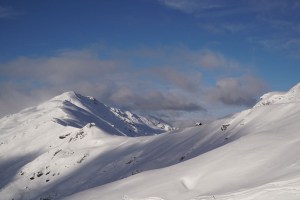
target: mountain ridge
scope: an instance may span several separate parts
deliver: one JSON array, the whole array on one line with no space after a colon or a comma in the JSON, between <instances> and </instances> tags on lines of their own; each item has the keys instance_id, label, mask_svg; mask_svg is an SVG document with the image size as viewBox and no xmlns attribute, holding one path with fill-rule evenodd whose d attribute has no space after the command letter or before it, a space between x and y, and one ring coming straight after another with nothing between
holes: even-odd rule
<instances>
[{"instance_id":1,"label":"mountain ridge","mask_svg":"<svg viewBox=\"0 0 300 200\"><path fill-rule=\"evenodd\" d=\"M89 123L94 123L105 130L104 131L110 134L117 135L136 136L157 134L175 129L164 121L149 117L145 117L134 114L130 112L108 106L89 96L83 96L73 91L69 91L55 97L35 107L31 107L23 110L19 113L4 117L2 119L14 118L26 118L21 114L28 115L33 115L32 119L36 119L42 117L42 115L49 114L49 118L54 122L64 126L72 126L80 129ZM19 119L16 119L16 121L23 121Z\"/></svg>"}]
</instances>

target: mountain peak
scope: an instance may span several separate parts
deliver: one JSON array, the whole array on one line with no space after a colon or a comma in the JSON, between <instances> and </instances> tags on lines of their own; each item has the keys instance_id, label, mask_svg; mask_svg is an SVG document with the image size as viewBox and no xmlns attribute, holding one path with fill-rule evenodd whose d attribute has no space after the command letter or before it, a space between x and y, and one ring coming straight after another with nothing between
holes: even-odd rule
<instances>
[{"instance_id":1,"label":"mountain peak","mask_svg":"<svg viewBox=\"0 0 300 200\"><path fill-rule=\"evenodd\" d=\"M99 107L106 108L107 106L100 102L96 99L93 97L89 96L85 96L73 91L67 91L69 92L65 92L49 100L49 102L59 102L59 104L63 104L66 105L67 103L68 102L76 106L85 110L96 109L92 106L98 105L98 107ZM98 109L100 108L96 108Z\"/></svg>"},{"instance_id":2,"label":"mountain peak","mask_svg":"<svg viewBox=\"0 0 300 200\"><path fill-rule=\"evenodd\" d=\"M260 101L254 106L257 107L267 105L279 104L290 103L300 102L300 83L298 83L288 91L286 92L271 92L267 93L262 96L261 95Z\"/></svg>"},{"instance_id":3,"label":"mountain peak","mask_svg":"<svg viewBox=\"0 0 300 200\"><path fill-rule=\"evenodd\" d=\"M65 92L57 96L56 96L50 100L59 100L63 101L67 100L70 101L70 100L75 98L79 96L78 95L76 92L72 91L69 91Z\"/></svg>"},{"instance_id":4,"label":"mountain peak","mask_svg":"<svg viewBox=\"0 0 300 200\"><path fill-rule=\"evenodd\" d=\"M24 119L31 118L33 123L38 124L42 122L36 116L43 115L43 123L49 121L55 122L59 125L77 128L82 128L89 123L93 123L105 133L109 135L122 135L134 137L157 134L173 130L173 128L168 124L160 120L149 117L145 117L134 114L130 112L108 106L100 102L96 98L89 96L84 96L73 91L67 91L35 107L21 111L16 117Z\"/></svg>"}]
</instances>

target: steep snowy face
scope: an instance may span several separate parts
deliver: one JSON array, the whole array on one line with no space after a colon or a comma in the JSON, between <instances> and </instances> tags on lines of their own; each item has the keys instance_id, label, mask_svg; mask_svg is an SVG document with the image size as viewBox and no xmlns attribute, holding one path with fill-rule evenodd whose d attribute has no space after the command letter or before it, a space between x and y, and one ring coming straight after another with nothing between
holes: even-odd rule
<instances>
[{"instance_id":1,"label":"steep snowy face","mask_svg":"<svg viewBox=\"0 0 300 200\"><path fill-rule=\"evenodd\" d=\"M264 94L260 99L261 100L257 103L255 107L267 105L280 104L287 103L300 102L300 83L299 83L296 85L287 92L272 92Z\"/></svg>"}]
</instances>

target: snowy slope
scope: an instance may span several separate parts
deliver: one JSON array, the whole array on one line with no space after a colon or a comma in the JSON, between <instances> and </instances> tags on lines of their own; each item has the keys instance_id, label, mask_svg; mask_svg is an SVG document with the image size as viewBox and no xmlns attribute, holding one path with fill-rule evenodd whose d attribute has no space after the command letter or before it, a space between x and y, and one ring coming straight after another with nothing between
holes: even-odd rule
<instances>
[{"instance_id":1,"label":"snowy slope","mask_svg":"<svg viewBox=\"0 0 300 200\"><path fill-rule=\"evenodd\" d=\"M102 116L89 106L94 105L93 99L76 95L64 94L69 98L61 110L54 109L67 99L63 96L57 97L37 107L26 110L18 114L1 119L0 124L1 133L0 138L0 199L92 199L115 200L183 200L217 199L228 200L277 199L292 200L300 200L300 87L297 86L282 96L287 100L279 103L267 104L258 103L254 108L214 122L181 130L175 130L157 135L138 137L121 136L114 128L122 129L116 124L102 127L105 123L101 120L86 121L84 110L96 116ZM291 92L292 90L294 101L289 101ZM85 110L75 109L70 105L75 105ZM116 116L120 115L118 110L114 110ZM118 123L126 121L121 119Z\"/></svg>"},{"instance_id":2,"label":"snowy slope","mask_svg":"<svg viewBox=\"0 0 300 200\"><path fill-rule=\"evenodd\" d=\"M258 103L257 103L256 107L258 106L274 104L290 103L295 102L299 102L300 100L299 92L300 88L300 83L299 83L296 85L287 92L272 92L265 94L260 98L260 102Z\"/></svg>"},{"instance_id":3,"label":"snowy slope","mask_svg":"<svg viewBox=\"0 0 300 200\"><path fill-rule=\"evenodd\" d=\"M300 105L299 99L300 95L300 89L298 85L281 97L287 100L263 106L259 103L252 110L247 110L227 119L200 127L192 128L175 134L185 134L184 138L194 138L194 147L184 143L190 156L199 155L185 162L181 162L175 165L157 170L148 171L116 182L101 186L73 195L66 199L99 199L150 200L185 200L211 199L234 200L300 200ZM291 101L291 93L294 99Z\"/></svg>"},{"instance_id":4,"label":"snowy slope","mask_svg":"<svg viewBox=\"0 0 300 200\"><path fill-rule=\"evenodd\" d=\"M24 110L19 113L4 117L0 121L0 186L1 190L0 199L28 199L27 192L31 193L31 190L38 190L37 194L43 191L36 188L46 183L60 178L61 173L67 174L73 170L88 156L89 152L84 149L98 147L97 153L101 152L103 147L102 143L108 146L113 143L114 139L109 139L109 142L105 143L105 138L117 138L115 142L117 147L121 143L117 136L137 136L158 134L174 129L165 123L156 119L142 117L129 112L107 106L90 97L86 97L72 92L67 92L35 107L29 108ZM17 195L19 190L20 196Z\"/></svg>"}]
</instances>

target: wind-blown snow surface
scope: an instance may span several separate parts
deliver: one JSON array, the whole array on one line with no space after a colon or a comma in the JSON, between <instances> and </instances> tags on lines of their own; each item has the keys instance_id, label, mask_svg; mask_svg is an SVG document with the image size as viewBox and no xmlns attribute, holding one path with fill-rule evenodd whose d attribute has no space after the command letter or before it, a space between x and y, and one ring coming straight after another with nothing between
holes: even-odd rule
<instances>
[{"instance_id":1,"label":"wind-blown snow surface","mask_svg":"<svg viewBox=\"0 0 300 200\"><path fill-rule=\"evenodd\" d=\"M103 128L100 122L89 123L82 128L80 126L86 122L83 117L86 111L96 116L95 111L79 105L84 99L81 95L77 103L71 102L86 110L79 113L63 109L57 110L50 106L56 102L55 98L51 101L13 116L2 118L0 122L1 133L0 140L0 188L0 199L68 199L139 200L198 200L203 199L240 200L300 200L300 88L299 84L286 93L281 93L280 102L272 99L279 99L271 94L267 96L269 104L264 103L266 96L253 108L224 119L218 120L212 123L150 136L134 137L120 136L115 129L115 135L109 133L108 127L115 128L117 123ZM57 119L49 121L50 116ZM122 130L122 126L118 126L117 130Z\"/></svg>"}]
</instances>

